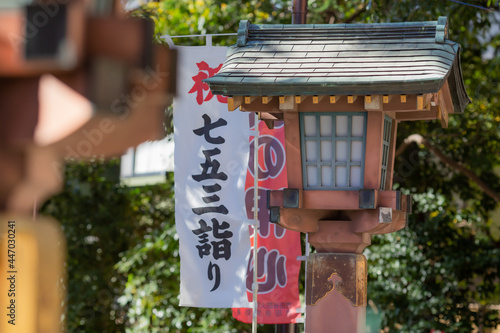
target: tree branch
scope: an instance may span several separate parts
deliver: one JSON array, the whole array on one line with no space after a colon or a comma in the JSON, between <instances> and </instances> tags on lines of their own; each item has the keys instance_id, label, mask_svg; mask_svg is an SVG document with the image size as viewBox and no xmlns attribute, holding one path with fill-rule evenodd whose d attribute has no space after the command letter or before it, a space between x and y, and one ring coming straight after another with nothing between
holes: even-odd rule
<instances>
[{"instance_id":1,"label":"tree branch","mask_svg":"<svg viewBox=\"0 0 500 333\"><path fill-rule=\"evenodd\" d=\"M461 173L468 177L471 181L475 183L489 196L497 202L500 202L500 195L493 190L474 173L460 163L453 160L444 154L440 149L433 145L423 137L419 134L413 134L406 138L403 142L398 148L395 153L395 158L401 154L413 143L415 143L419 145L423 145L444 163Z\"/></svg>"},{"instance_id":2,"label":"tree branch","mask_svg":"<svg viewBox=\"0 0 500 333\"><path fill-rule=\"evenodd\" d=\"M360 16L364 11L365 13L368 3L364 3L366 4L360 4L357 8L355 12L349 17L344 19L342 23L350 23Z\"/></svg>"}]
</instances>

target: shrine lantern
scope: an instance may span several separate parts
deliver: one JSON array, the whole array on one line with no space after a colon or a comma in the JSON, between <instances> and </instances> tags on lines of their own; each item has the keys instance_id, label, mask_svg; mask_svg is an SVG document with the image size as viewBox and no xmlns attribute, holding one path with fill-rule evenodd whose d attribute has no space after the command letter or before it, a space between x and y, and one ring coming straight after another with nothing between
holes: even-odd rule
<instances>
[{"instance_id":1,"label":"shrine lantern","mask_svg":"<svg viewBox=\"0 0 500 333\"><path fill-rule=\"evenodd\" d=\"M288 188L268 193L271 220L285 228L308 233L310 242L317 251L308 257L306 296L306 332L364 332L366 299L366 259L361 253L370 243L370 235L394 232L404 227L411 212L411 196L392 190L396 134L399 121L438 120L447 128L449 114L462 113L469 102L462 79L459 58L460 45L448 39L448 25L446 17L439 17L439 21L371 24L348 24L256 25L246 21L240 21L237 44L229 49L226 61L217 75L205 80L214 94L228 96L228 111L236 110L255 112L270 126L277 120L284 121L288 183Z\"/></svg>"}]
</instances>

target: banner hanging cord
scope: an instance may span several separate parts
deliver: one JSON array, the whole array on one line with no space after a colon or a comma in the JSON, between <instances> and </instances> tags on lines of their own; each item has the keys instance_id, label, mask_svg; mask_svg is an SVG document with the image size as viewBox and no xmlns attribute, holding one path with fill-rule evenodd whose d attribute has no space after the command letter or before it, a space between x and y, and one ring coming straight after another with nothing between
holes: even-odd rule
<instances>
[{"instance_id":1,"label":"banner hanging cord","mask_svg":"<svg viewBox=\"0 0 500 333\"><path fill-rule=\"evenodd\" d=\"M218 37L223 36L236 36L239 34L235 33L222 33L220 34L210 34L190 35L181 35L177 36L163 35L159 38L161 38L172 48L176 46L173 41L172 38L190 38L199 37L206 38L206 45L208 46L212 46L212 37L214 36Z\"/></svg>"},{"instance_id":2,"label":"banner hanging cord","mask_svg":"<svg viewBox=\"0 0 500 333\"><path fill-rule=\"evenodd\" d=\"M257 270L257 266L258 232L259 228L258 211L258 175L259 165L258 161L259 141L259 122L258 115L259 114L255 113L254 123L255 128L254 137L254 194L254 226L253 237L254 235L253 244L253 283L252 287L253 291L253 307L252 330L253 333L257 333L257 312L258 304L257 299L258 291Z\"/></svg>"}]
</instances>

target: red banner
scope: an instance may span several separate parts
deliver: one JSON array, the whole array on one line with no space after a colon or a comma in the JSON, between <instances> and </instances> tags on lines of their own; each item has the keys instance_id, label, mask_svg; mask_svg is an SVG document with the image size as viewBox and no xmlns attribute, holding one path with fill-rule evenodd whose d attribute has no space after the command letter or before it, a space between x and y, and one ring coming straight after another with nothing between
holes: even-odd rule
<instances>
[{"instance_id":1,"label":"red banner","mask_svg":"<svg viewBox=\"0 0 500 333\"><path fill-rule=\"evenodd\" d=\"M258 323L265 324L294 323L301 315L295 311L300 307L298 280L301 263L296 258L301 255L300 233L288 230L269 222L269 211L267 207L267 191L281 189L287 187L287 180L284 129L282 122L275 122L275 129L270 131L262 120L259 124L259 148L258 193L259 197L258 204L259 231L258 236L257 266L258 284ZM249 219L253 219L254 177L253 163L254 143L253 138L250 147L249 165L246 178L245 193L246 212ZM253 310L248 308L233 308L233 317L245 323L251 323ZM252 290L253 276L253 252L248 263L246 283L247 293L249 301L253 300ZM250 116L251 129L254 127L254 117L253 112ZM251 241L253 247L253 234Z\"/></svg>"}]
</instances>

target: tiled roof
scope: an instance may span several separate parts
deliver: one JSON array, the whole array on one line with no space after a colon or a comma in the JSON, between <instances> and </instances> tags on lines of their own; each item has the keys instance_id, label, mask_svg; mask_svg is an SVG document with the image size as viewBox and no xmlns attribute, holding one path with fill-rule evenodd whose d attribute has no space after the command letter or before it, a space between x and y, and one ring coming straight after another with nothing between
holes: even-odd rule
<instances>
[{"instance_id":1,"label":"tiled roof","mask_svg":"<svg viewBox=\"0 0 500 333\"><path fill-rule=\"evenodd\" d=\"M448 79L456 112L462 112L469 101L463 85L459 60L460 45L447 39L447 20L443 17L437 21L397 23L367 24L346 24L320 25L316 24L296 25L257 25L241 20L237 44L229 48L226 61L217 75L205 80L209 85L213 93L234 96L240 95L255 96L300 95L356 95L436 93Z\"/></svg>"}]
</instances>

